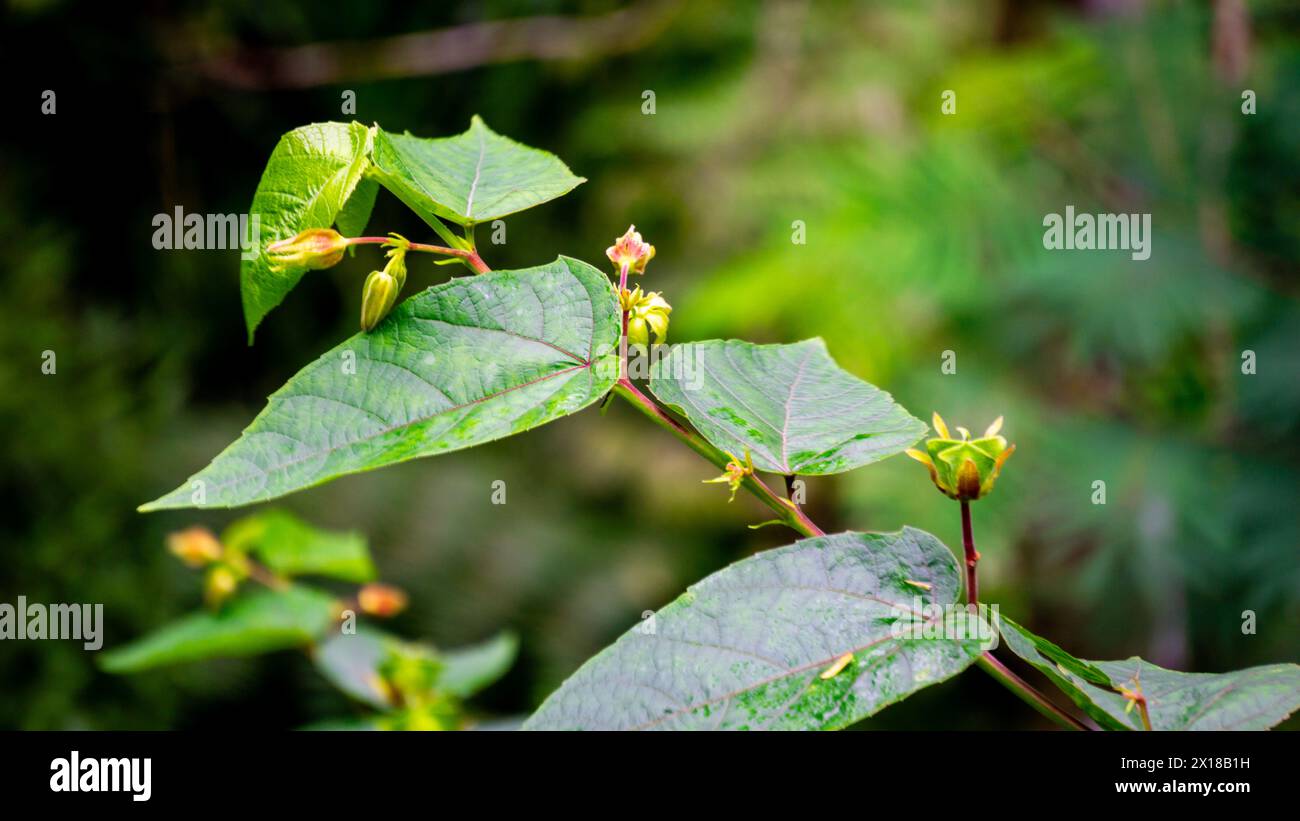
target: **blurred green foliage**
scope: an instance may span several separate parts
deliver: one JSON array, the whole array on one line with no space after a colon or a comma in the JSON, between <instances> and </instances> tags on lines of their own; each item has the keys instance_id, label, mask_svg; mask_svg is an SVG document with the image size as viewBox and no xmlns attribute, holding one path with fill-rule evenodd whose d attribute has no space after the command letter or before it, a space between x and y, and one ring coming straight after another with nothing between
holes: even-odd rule
<instances>
[{"instance_id":1,"label":"blurred green foliage","mask_svg":"<svg viewBox=\"0 0 1300 821\"><path fill-rule=\"evenodd\" d=\"M477 112L498 132L554 152L589 182L561 201L509 219L506 245L481 244L492 267L528 267L564 253L601 265L603 250L632 221L659 250L646 283L673 302L672 340L737 337L766 343L822 336L843 367L891 392L911 412L977 428L1002 413L1017 449L991 498L975 503L984 599L1083 658L1141 656L1176 670L1217 671L1298 658L1300 524L1294 515L1300 427L1300 317L1295 270L1300 244L1300 17L1285 1L1251 4L1251 40L1215 61L1215 18L1202 4L1151 3L1129 13L1045 2L654 4L634 49L551 61L470 59L454 73L368 80L381 54L342 51L338 81L305 88L244 88L201 70L205 59L238 45L234 62L258 77L260 48L378 37L548 12L596 16L614 13L614 3L355 4L333 13L277 1L171 5L145 23L106 5L11 2L0 35L18 123L0 138L0 243L5 248L0 417L5 427L0 598L104 602L110 648L189 610L195 583L160 550L164 533L196 522L186 512L139 516L133 509L207 462L301 365L353 331L367 255L310 276L244 347L234 252L154 251L149 242L154 213L244 211L278 135L302 123L342 118L341 92L356 91L356 119L426 136L459 133ZM344 480L293 497L287 504L314 524L368 533L380 573L409 589L413 604L394 629L450 645L474 643L508 627L520 634L521 662L481 702L504 716L528 712L584 659L695 580L738 557L788 541L785 533L743 527L765 517L756 503L698 483L715 471L618 404L507 441ZM207 663L119 678L101 674L78 642L6 642L0 649L0 727L293 727L339 714L340 698L294 657ZM892 459L842 477L809 481L809 511L827 530L920 527L959 544L956 510L910 460ZM1037 727L1038 719L982 676L961 676L880 714L868 727ZM1043 250L1042 218L1071 204L1081 212L1152 212L1153 256ZM369 232L429 233L401 205L381 193ZM408 291L443 280L448 270L415 263ZM37 113L44 88L59 90L57 115ZM1241 89L1256 91L1258 114L1241 114ZM939 113L943 90L957 91L957 115ZM506 481L507 505L491 504L492 481ZM57 375L40 373L44 350L57 352ZM1244 610L1257 613L1258 635L1241 634ZM1242 374L1242 351L1256 353L1257 373ZM1095 480L1106 481L1106 505L1092 504ZM940 372L944 351L956 353L956 374ZM655 114L642 114L643 91L654 91ZM796 219L806 227L806 245L791 242Z\"/></svg>"}]
</instances>

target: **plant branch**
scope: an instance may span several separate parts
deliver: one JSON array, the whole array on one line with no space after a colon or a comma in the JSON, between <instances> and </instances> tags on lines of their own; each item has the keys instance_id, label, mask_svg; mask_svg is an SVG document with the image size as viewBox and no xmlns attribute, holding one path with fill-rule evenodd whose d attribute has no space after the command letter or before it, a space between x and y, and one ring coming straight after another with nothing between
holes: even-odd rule
<instances>
[{"instance_id":1,"label":"plant branch","mask_svg":"<svg viewBox=\"0 0 1300 821\"><path fill-rule=\"evenodd\" d=\"M621 378L613 390L654 422L672 433L689 447L720 469L725 469L730 457L710 444L696 432L689 429L670 416L626 378ZM799 508L776 494L763 482L751 473L744 477L741 484L777 514L780 520L796 531L809 537L825 535L824 531L819 527Z\"/></svg>"},{"instance_id":2,"label":"plant branch","mask_svg":"<svg viewBox=\"0 0 1300 821\"><path fill-rule=\"evenodd\" d=\"M1058 707L994 657L991 652L985 652L976 662L978 666L1002 684L1039 713L1066 729L1084 731L1090 729L1081 722Z\"/></svg>"},{"instance_id":3,"label":"plant branch","mask_svg":"<svg viewBox=\"0 0 1300 821\"><path fill-rule=\"evenodd\" d=\"M474 250L462 249L436 245L410 242L407 250L420 252L437 254L459 258L473 270L477 273L487 273L491 270ZM392 237L355 237L347 239L349 244L388 244L393 242Z\"/></svg>"}]
</instances>

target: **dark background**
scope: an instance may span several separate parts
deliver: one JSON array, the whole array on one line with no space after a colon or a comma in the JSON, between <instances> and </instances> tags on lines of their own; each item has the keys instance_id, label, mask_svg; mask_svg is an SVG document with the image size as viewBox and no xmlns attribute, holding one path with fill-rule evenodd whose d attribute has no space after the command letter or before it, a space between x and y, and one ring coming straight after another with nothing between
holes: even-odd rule
<instances>
[{"instance_id":1,"label":"dark background","mask_svg":"<svg viewBox=\"0 0 1300 821\"><path fill-rule=\"evenodd\" d=\"M430 137L461 132L477 112L498 132L554 152L590 181L563 199L509 219L506 246L479 239L491 267L526 267L565 253L604 266L603 249L632 221L659 250L644 283L674 304L671 337L790 341L821 334L843 366L889 391L916 415L979 429L1001 413L1017 450L993 496L975 506L984 598L1082 658L1144 657L1170 668L1208 672L1300 658L1300 469L1300 314L1295 273L1300 244L1300 16L1294 3L1039 2L763 3L142 3L134 14L117 3L10 0L2 6L6 125L0 133L0 424L0 600L104 602L109 646L119 645L197 606L199 580L163 551L164 534L193 522L218 528L237 512L133 512L208 462L298 368L353 331L368 255L307 277L245 347L235 251L155 251L151 219L159 212L245 212L277 137L300 124L341 118L341 92L355 90L358 120ZM523 637L520 662L477 703L495 715L524 715L585 659L692 582L735 559L792 540L778 529L746 530L766 514L753 500L698 483L717 472L618 403L493 445L340 480L282 501L312 523L368 532L383 576L413 595L397 630L452 647L512 627ZM296 654L181 667L123 678L104 675L75 641L0 644L0 728L291 728L350 709ZM809 512L828 530L921 527L959 545L957 508L932 489L921 466L901 458L809 484ZM864 727L1040 727L1043 721L986 677L972 672L888 709ZM1081 211L1153 213L1153 257L1043 250L1042 217L1072 204ZM418 218L382 192L368 231L430 238ZM445 279L450 270L414 262L407 293ZM940 115L942 90L957 91L958 115ZM489 503L493 480L507 481L508 505ZM1257 92L1258 114L1241 114L1241 90ZM41 352L57 352L58 374L41 375ZM40 114L42 90L57 92L57 114ZM1258 634L1241 634L1242 611L1256 611ZM790 243L792 221L806 222L807 245ZM1107 505L1090 503L1095 479L1107 482ZM957 374L939 372L944 350L957 353ZM1240 373L1245 349L1256 351L1257 374ZM656 114L641 113L645 89L656 92Z\"/></svg>"}]
</instances>

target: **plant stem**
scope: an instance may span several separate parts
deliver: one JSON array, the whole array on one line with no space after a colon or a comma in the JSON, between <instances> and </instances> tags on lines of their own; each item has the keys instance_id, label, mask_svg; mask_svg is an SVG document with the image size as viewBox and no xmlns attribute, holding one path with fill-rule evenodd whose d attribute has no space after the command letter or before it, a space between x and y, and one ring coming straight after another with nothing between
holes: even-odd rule
<instances>
[{"instance_id":1,"label":"plant stem","mask_svg":"<svg viewBox=\"0 0 1300 821\"><path fill-rule=\"evenodd\" d=\"M963 545L966 570L966 585L967 603L972 604L978 604L978 589L976 569L979 556L974 543L970 509L968 501L962 500L961 504Z\"/></svg>"},{"instance_id":2,"label":"plant stem","mask_svg":"<svg viewBox=\"0 0 1300 821\"><path fill-rule=\"evenodd\" d=\"M491 270L474 250L468 250L435 245L411 242L407 250L457 257L477 273L487 273ZM393 241L390 237L355 237L348 239L349 244L385 244Z\"/></svg>"},{"instance_id":3,"label":"plant stem","mask_svg":"<svg viewBox=\"0 0 1300 821\"><path fill-rule=\"evenodd\" d=\"M628 311L623 309L623 335L619 336L619 380L628 379ZM630 266L625 261L619 270L619 302L623 301L623 292L628 290L628 270Z\"/></svg>"},{"instance_id":4,"label":"plant stem","mask_svg":"<svg viewBox=\"0 0 1300 821\"><path fill-rule=\"evenodd\" d=\"M1084 731L1088 729L1086 725L1062 710L995 658L991 652L985 652L976 662L979 667L992 676L1038 712L1066 729Z\"/></svg>"},{"instance_id":5,"label":"plant stem","mask_svg":"<svg viewBox=\"0 0 1300 821\"><path fill-rule=\"evenodd\" d=\"M626 378L621 378L613 390L654 422L672 433L689 447L719 468L724 470L731 457L713 446L697 433L687 428L670 416ZM801 509L780 497L753 474L747 474L742 481L743 486L777 514L781 521L804 536L821 536L826 535Z\"/></svg>"}]
</instances>

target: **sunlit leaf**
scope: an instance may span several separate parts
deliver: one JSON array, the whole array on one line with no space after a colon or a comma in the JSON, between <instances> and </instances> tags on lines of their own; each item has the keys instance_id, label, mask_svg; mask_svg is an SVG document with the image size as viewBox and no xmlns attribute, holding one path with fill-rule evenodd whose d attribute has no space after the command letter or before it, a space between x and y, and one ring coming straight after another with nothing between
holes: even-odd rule
<instances>
[{"instance_id":1,"label":"sunlit leaf","mask_svg":"<svg viewBox=\"0 0 1300 821\"><path fill-rule=\"evenodd\" d=\"M374 199L374 189L357 190L369 161L371 130L357 123L327 122L300 127L284 135L271 155L253 199L249 214L260 219L256 246L241 263L241 292L249 341L261 320L295 287L307 269L295 265L274 271L265 253L266 246L310 228L327 228L334 224L347 205L346 223L364 223Z\"/></svg>"},{"instance_id":2,"label":"sunlit leaf","mask_svg":"<svg viewBox=\"0 0 1300 821\"><path fill-rule=\"evenodd\" d=\"M607 392L617 378L617 341L620 328L612 285L605 275L583 262L563 257L545 266L453 279L402 302L373 332L355 335L305 368L269 398L267 408L211 464L174 491L142 507L143 511L182 507L232 507L274 498L348 474L469 447L527 430L587 407Z\"/></svg>"},{"instance_id":3,"label":"sunlit leaf","mask_svg":"<svg viewBox=\"0 0 1300 821\"><path fill-rule=\"evenodd\" d=\"M664 403L680 411L714 446L740 457L748 449L757 469L785 474L817 475L844 472L901 452L921 437L927 427L894 402L890 395L844 371L833 362L820 338L787 345L759 345L735 340L686 343L673 346L670 354L652 366L651 391Z\"/></svg>"},{"instance_id":4,"label":"sunlit leaf","mask_svg":"<svg viewBox=\"0 0 1300 821\"><path fill-rule=\"evenodd\" d=\"M572 174L564 163L548 152L524 146L490 130L478 116L474 116L468 131L455 137L433 139L376 131L371 175L426 220L440 217L465 226L491 220L558 198L585 180Z\"/></svg>"}]
</instances>

